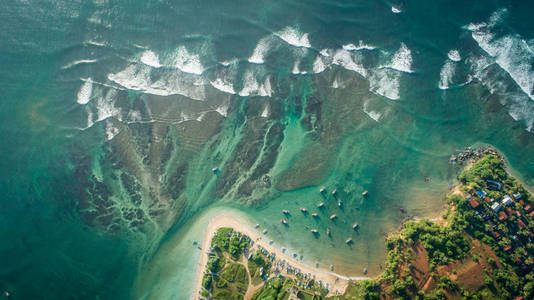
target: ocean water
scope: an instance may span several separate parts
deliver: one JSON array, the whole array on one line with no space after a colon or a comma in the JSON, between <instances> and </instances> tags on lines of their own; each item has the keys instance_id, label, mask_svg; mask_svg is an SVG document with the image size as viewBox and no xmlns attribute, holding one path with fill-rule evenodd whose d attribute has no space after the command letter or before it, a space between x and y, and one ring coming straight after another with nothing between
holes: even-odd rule
<instances>
[{"instance_id":1,"label":"ocean water","mask_svg":"<svg viewBox=\"0 0 534 300\"><path fill-rule=\"evenodd\" d=\"M491 145L506 155L510 166L529 187L534 186L534 24L530 1L316 1L16 1L4 1L0 15L0 155L0 258L0 291L7 290L18 299L190 299L199 251L192 243L202 238L208 220L218 212L229 210L268 231L267 237L310 264L328 268L332 263L340 274L361 276L365 267L371 276L379 274L385 251L384 238L407 218L439 216L448 189L455 184L459 168L446 162L451 154L468 146ZM281 225L282 209L290 209L289 226ZM326 197L318 193L321 186L328 188ZM361 225L358 233L351 229L355 221ZM356 242L350 247L343 242L350 237ZM318 238L309 233L312 228L320 230ZM308 208L309 215L301 214L300 207ZM363 200L361 193L368 189L369 197ZM336 222L328 220L331 214L339 216ZM337 199L330 193L337 188ZM324 233L331 228L331 239Z\"/></svg>"}]
</instances>

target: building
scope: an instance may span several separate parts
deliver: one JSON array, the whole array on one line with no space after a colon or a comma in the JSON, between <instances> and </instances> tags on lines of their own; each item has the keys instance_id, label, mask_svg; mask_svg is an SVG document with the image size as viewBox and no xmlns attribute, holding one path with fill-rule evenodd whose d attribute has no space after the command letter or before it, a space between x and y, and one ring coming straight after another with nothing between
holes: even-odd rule
<instances>
[{"instance_id":1,"label":"building","mask_svg":"<svg viewBox=\"0 0 534 300\"><path fill-rule=\"evenodd\" d=\"M501 208L500 204L497 202L495 202L495 204L494 202L492 206L491 204L491 208L494 212L498 212Z\"/></svg>"},{"instance_id":2,"label":"building","mask_svg":"<svg viewBox=\"0 0 534 300\"><path fill-rule=\"evenodd\" d=\"M500 220L498 221L503 221L507 219L509 217L502 211L500 211L498 215L499 215L498 219Z\"/></svg>"},{"instance_id":3,"label":"building","mask_svg":"<svg viewBox=\"0 0 534 300\"><path fill-rule=\"evenodd\" d=\"M524 208L526 212L530 212L532 210L532 206L529 204L527 204Z\"/></svg>"},{"instance_id":4,"label":"building","mask_svg":"<svg viewBox=\"0 0 534 300\"><path fill-rule=\"evenodd\" d=\"M484 199L488 204L491 204L493 201L494 200L490 199L487 195Z\"/></svg>"},{"instance_id":5,"label":"building","mask_svg":"<svg viewBox=\"0 0 534 300\"><path fill-rule=\"evenodd\" d=\"M514 193L513 196L515 200L517 200L521 199L522 195L518 192L516 193Z\"/></svg>"},{"instance_id":6,"label":"building","mask_svg":"<svg viewBox=\"0 0 534 300\"><path fill-rule=\"evenodd\" d=\"M481 190L477 190L476 193L482 198L486 197L487 195L487 193L485 191Z\"/></svg>"},{"instance_id":7,"label":"building","mask_svg":"<svg viewBox=\"0 0 534 300\"><path fill-rule=\"evenodd\" d=\"M526 226L524 222L520 219L519 218L517 222L519 227L522 228L526 228Z\"/></svg>"},{"instance_id":8,"label":"building","mask_svg":"<svg viewBox=\"0 0 534 300\"><path fill-rule=\"evenodd\" d=\"M513 202L512 198L508 195L505 195L501 201L503 205L507 206L512 204Z\"/></svg>"},{"instance_id":9,"label":"building","mask_svg":"<svg viewBox=\"0 0 534 300\"><path fill-rule=\"evenodd\" d=\"M476 199L472 198L469 201L469 203L473 209L477 209L475 208L479 207L480 204Z\"/></svg>"}]
</instances>

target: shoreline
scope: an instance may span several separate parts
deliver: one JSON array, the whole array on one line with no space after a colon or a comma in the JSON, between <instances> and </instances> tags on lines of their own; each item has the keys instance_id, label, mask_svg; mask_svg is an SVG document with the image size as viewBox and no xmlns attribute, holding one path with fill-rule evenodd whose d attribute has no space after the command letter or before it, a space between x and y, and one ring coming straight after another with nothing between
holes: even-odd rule
<instances>
[{"instance_id":1,"label":"shoreline","mask_svg":"<svg viewBox=\"0 0 534 300\"><path fill-rule=\"evenodd\" d=\"M212 239L217 229L224 227L228 227L232 228L236 231L248 236L254 243L254 247L261 246L271 253L275 253L278 259L283 259L292 266L300 269L302 273L311 273L318 280L322 280L323 283L328 283L329 287L329 296L336 295L336 293L343 294L348 286L349 281L357 281L371 279L371 277L344 276L340 274L320 268L312 267L284 252L280 249L271 244L264 234L250 224L238 217L230 213L222 212L215 215L211 216L205 231L201 247L202 251L200 259L197 265L197 269L193 293L190 299L197 299L201 288L202 279L208 260L208 253Z\"/></svg>"}]
</instances>

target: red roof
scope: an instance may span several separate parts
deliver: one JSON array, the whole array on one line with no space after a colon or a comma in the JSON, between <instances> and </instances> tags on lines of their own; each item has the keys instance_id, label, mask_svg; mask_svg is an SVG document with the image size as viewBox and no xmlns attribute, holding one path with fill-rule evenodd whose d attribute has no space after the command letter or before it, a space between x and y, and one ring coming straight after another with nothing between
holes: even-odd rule
<instances>
[{"instance_id":1,"label":"red roof","mask_svg":"<svg viewBox=\"0 0 534 300\"><path fill-rule=\"evenodd\" d=\"M507 207L506 210L508 215L511 216L512 216L514 211L509 207Z\"/></svg>"},{"instance_id":2,"label":"red roof","mask_svg":"<svg viewBox=\"0 0 534 300\"><path fill-rule=\"evenodd\" d=\"M502 211L499 212L499 218L497 218L501 221L505 220L507 219L507 215Z\"/></svg>"},{"instance_id":3,"label":"red roof","mask_svg":"<svg viewBox=\"0 0 534 300\"><path fill-rule=\"evenodd\" d=\"M490 204L492 202L490 198L487 196L484 198L485 201Z\"/></svg>"},{"instance_id":4,"label":"red roof","mask_svg":"<svg viewBox=\"0 0 534 300\"><path fill-rule=\"evenodd\" d=\"M518 222L517 220L519 227L524 228L526 228L526 226L524 222L520 219L518 219Z\"/></svg>"},{"instance_id":5,"label":"red roof","mask_svg":"<svg viewBox=\"0 0 534 300\"><path fill-rule=\"evenodd\" d=\"M533 207L529 204L528 204L524 207L525 211L529 212L532 208Z\"/></svg>"},{"instance_id":6,"label":"red roof","mask_svg":"<svg viewBox=\"0 0 534 300\"><path fill-rule=\"evenodd\" d=\"M471 207L475 209L476 208L480 205L478 201L476 199L472 198L469 201L469 202L471 206Z\"/></svg>"},{"instance_id":7,"label":"red roof","mask_svg":"<svg viewBox=\"0 0 534 300\"><path fill-rule=\"evenodd\" d=\"M512 249L511 245L508 245L502 249L505 251L506 251L506 252L511 250Z\"/></svg>"},{"instance_id":8,"label":"red roof","mask_svg":"<svg viewBox=\"0 0 534 300\"><path fill-rule=\"evenodd\" d=\"M533 211L529 213L529 216L534 217L534 211Z\"/></svg>"},{"instance_id":9,"label":"red roof","mask_svg":"<svg viewBox=\"0 0 534 300\"><path fill-rule=\"evenodd\" d=\"M499 238L500 236L499 232L493 232L494 239L495 238Z\"/></svg>"},{"instance_id":10,"label":"red roof","mask_svg":"<svg viewBox=\"0 0 534 300\"><path fill-rule=\"evenodd\" d=\"M519 200L519 202L522 206L523 205L525 204L523 200Z\"/></svg>"}]
</instances>

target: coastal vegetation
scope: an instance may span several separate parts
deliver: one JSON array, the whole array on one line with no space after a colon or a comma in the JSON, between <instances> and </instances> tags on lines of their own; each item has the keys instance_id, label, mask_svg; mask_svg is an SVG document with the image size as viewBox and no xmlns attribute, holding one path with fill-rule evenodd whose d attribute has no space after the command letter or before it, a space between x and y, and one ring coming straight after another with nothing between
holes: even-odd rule
<instances>
[{"instance_id":1,"label":"coastal vegetation","mask_svg":"<svg viewBox=\"0 0 534 300\"><path fill-rule=\"evenodd\" d=\"M534 210L531 193L506 172L503 160L494 150L486 149L478 151L470 167L462 171L458 177L460 184L447 198L448 208L438 222L427 220L410 220L404 223L399 232L388 237L386 241L387 256L383 273L374 279L350 283L344 294L327 298L328 288L299 273L281 276L280 266L274 263L274 257L260 247L253 251L250 239L228 228L219 228L212 241L212 251L202 283L204 296L216 299L241 299L249 287L255 286L255 292L251 299L287 299L293 297L301 299L524 299L534 299Z\"/></svg>"}]
</instances>

